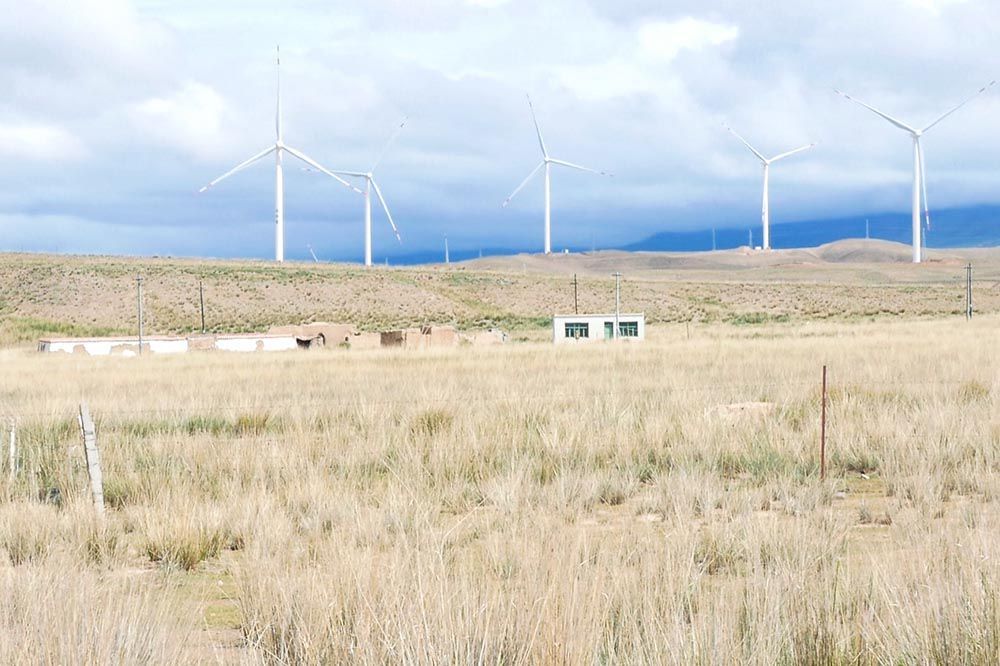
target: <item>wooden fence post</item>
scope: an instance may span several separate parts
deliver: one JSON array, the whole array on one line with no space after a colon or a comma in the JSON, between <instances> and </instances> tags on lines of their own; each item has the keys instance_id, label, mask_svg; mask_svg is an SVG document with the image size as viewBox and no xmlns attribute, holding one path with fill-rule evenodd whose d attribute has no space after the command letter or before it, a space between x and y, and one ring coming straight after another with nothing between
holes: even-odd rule
<instances>
[{"instance_id":1,"label":"wooden fence post","mask_svg":"<svg viewBox=\"0 0 1000 666\"><path fill-rule=\"evenodd\" d=\"M96 429L87 406L85 402L80 404L80 422L84 445L84 450L92 495L96 513L99 517L103 517L104 511L103 479L101 470L99 449L97 444Z\"/></svg>"}]
</instances>

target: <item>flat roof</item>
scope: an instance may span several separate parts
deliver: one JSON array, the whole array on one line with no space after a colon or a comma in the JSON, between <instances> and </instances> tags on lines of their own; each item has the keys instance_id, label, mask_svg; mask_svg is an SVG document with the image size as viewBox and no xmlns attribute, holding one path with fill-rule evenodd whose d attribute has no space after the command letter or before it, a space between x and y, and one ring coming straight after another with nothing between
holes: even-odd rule
<instances>
[{"instance_id":1,"label":"flat roof","mask_svg":"<svg viewBox=\"0 0 1000 666\"><path fill-rule=\"evenodd\" d=\"M144 343L150 341L185 341L191 339L234 339L295 338L295 334L269 333L254 334L250 333L218 334L199 334L184 336L145 335L141 338ZM117 342L138 344L138 336L116 336L111 337L61 338L40 338L39 343L75 343L79 344Z\"/></svg>"},{"instance_id":2,"label":"flat roof","mask_svg":"<svg viewBox=\"0 0 1000 666\"><path fill-rule=\"evenodd\" d=\"M552 316L555 318L613 318L617 315L613 313L607 314L595 313L597 314L582 314L556 314ZM644 317L644 313L619 313L617 318L632 317Z\"/></svg>"},{"instance_id":3,"label":"flat roof","mask_svg":"<svg viewBox=\"0 0 1000 666\"><path fill-rule=\"evenodd\" d=\"M114 337L96 337L74 338L41 338L38 342L51 343L57 342L64 343L110 342L131 342L138 343L138 336L118 336ZM173 336L151 335L142 337L143 342L150 341L182 341L188 338L185 336Z\"/></svg>"}]
</instances>

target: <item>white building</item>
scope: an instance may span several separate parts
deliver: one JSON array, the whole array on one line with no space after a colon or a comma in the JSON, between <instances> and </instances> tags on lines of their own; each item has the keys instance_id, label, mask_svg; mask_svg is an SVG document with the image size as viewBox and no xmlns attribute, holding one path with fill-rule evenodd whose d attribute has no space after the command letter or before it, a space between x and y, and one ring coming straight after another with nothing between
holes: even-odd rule
<instances>
[{"instance_id":1,"label":"white building","mask_svg":"<svg viewBox=\"0 0 1000 666\"><path fill-rule=\"evenodd\" d=\"M273 351L286 351L298 349L298 343L295 337L291 335L273 334L218 334L215 339L215 349L223 351L240 352Z\"/></svg>"},{"instance_id":2,"label":"white building","mask_svg":"<svg viewBox=\"0 0 1000 666\"><path fill-rule=\"evenodd\" d=\"M220 334L213 336L194 336L190 337L168 336L143 336L142 343L144 353L161 354L184 353L192 349L206 350L210 349L237 352L274 351L296 350L300 344L294 335L268 334ZM42 352L57 352L95 356L117 355L126 356L136 356L139 352L138 338L134 336L101 338L47 338L39 341L38 350Z\"/></svg>"},{"instance_id":3,"label":"white building","mask_svg":"<svg viewBox=\"0 0 1000 666\"><path fill-rule=\"evenodd\" d=\"M47 338L39 341L38 350L44 352L59 352L75 354L84 354L93 356L112 355L134 356L139 352L138 338L134 336L124 336L122 337L76 338ZM163 354L178 353L188 352L188 338L171 336L149 336L143 338L143 348L153 353Z\"/></svg>"},{"instance_id":4,"label":"white building","mask_svg":"<svg viewBox=\"0 0 1000 666\"><path fill-rule=\"evenodd\" d=\"M567 315L553 315L553 340L554 344L589 342L614 339L616 314ZM637 314L617 314L618 324L618 338L622 340L643 340L645 336L645 318L643 313Z\"/></svg>"}]
</instances>

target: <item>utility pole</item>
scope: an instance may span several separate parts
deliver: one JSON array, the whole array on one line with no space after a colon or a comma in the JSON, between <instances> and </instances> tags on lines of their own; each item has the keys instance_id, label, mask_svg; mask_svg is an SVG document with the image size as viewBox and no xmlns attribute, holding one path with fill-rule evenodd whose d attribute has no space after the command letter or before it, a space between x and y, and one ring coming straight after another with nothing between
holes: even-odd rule
<instances>
[{"instance_id":1,"label":"utility pole","mask_svg":"<svg viewBox=\"0 0 1000 666\"><path fill-rule=\"evenodd\" d=\"M865 236L866 240L870 239L870 223L869 219L866 219L866 232Z\"/></svg>"},{"instance_id":2,"label":"utility pole","mask_svg":"<svg viewBox=\"0 0 1000 666\"><path fill-rule=\"evenodd\" d=\"M574 273L573 285L574 289L574 310L575 314L579 314L578 301L578 284L577 275L578 274Z\"/></svg>"},{"instance_id":3,"label":"utility pole","mask_svg":"<svg viewBox=\"0 0 1000 666\"><path fill-rule=\"evenodd\" d=\"M144 330L143 309L142 287L143 279L141 275L136 276L137 286L137 298L138 320L138 354L142 355L143 335Z\"/></svg>"},{"instance_id":4,"label":"utility pole","mask_svg":"<svg viewBox=\"0 0 1000 666\"><path fill-rule=\"evenodd\" d=\"M199 299L200 303L201 325L201 331L203 335L206 331L205 312L204 303L203 284L202 280L199 280Z\"/></svg>"},{"instance_id":5,"label":"utility pole","mask_svg":"<svg viewBox=\"0 0 1000 666\"><path fill-rule=\"evenodd\" d=\"M716 240L716 230L714 226L712 229L712 251L716 251L717 247Z\"/></svg>"},{"instance_id":6,"label":"utility pole","mask_svg":"<svg viewBox=\"0 0 1000 666\"><path fill-rule=\"evenodd\" d=\"M971 319L973 315L972 279L972 265L970 261L966 268L967 275L966 278L966 318Z\"/></svg>"},{"instance_id":7,"label":"utility pole","mask_svg":"<svg viewBox=\"0 0 1000 666\"><path fill-rule=\"evenodd\" d=\"M307 246L311 256L315 263L319 263L318 259L311 245L312 244L307 244Z\"/></svg>"},{"instance_id":8,"label":"utility pole","mask_svg":"<svg viewBox=\"0 0 1000 666\"><path fill-rule=\"evenodd\" d=\"M614 340L619 338L620 314L620 285L621 273L617 271L613 274L616 280L615 295L615 319L613 336Z\"/></svg>"},{"instance_id":9,"label":"utility pole","mask_svg":"<svg viewBox=\"0 0 1000 666\"><path fill-rule=\"evenodd\" d=\"M754 249L752 228L748 230L749 232L749 246L752 251L753 247Z\"/></svg>"},{"instance_id":10,"label":"utility pole","mask_svg":"<svg viewBox=\"0 0 1000 666\"><path fill-rule=\"evenodd\" d=\"M448 240L447 235L445 235L444 240L445 251L444 254L445 260L445 264L450 264L450 258L449 253Z\"/></svg>"}]
</instances>

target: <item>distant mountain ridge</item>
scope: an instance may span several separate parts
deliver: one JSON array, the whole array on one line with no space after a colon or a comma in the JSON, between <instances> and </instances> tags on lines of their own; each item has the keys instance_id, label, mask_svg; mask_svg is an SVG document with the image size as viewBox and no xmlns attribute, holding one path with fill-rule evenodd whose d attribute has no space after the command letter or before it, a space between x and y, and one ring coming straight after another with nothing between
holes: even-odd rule
<instances>
[{"instance_id":1,"label":"distant mountain ridge","mask_svg":"<svg viewBox=\"0 0 1000 666\"><path fill-rule=\"evenodd\" d=\"M911 218L909 213L881 213L837 218L775 223L771 224L771 244L774 249L812 248L840 240L865 238L867 219L870 238L911 244ZM926 234L925 241L928 248L967 248L1000 246L1000 206L985 205L931 211L931 229ZM686 252L706 251L714 249L711 227L688 231L663 231L626 245L597 247L602 250ZM715 232L715 249L730 249L749 245L752 230L754 247L762 243L762 229L759 222L752 226L717 228ZM537 247L485 247L481 250L452 248L451 261L460 261L483 256L502 256L539 252ZM411 265L443 262L443 247L441 251L426 251L389 256L392 265ZM570 252L588 252L592 248L569 245Z\"/></svg>"},{"instance_id":2,"label":"distant mountain ridge","mask_svg":"<svg viewBox=\"0 0 1000 666\"><path fill-rule=\"evenodd\" d=\"M894 241L908 244L912 242L911 216L903 213L887 213L874 215L771 224L771 246L776 249L786 249L815 247L838 240L850 238L865 238L867 219L870 238ZM1000 206L978 206L931 211L931 227L924 238L928 248L988 247L1000 245ZM694 231L664 231L616 249L631 251L699 251L712 249L712 230L701 229ZM754 246L761 245L762 231L759 223L753 226L715 229L715 245L718 250L749 245L751 230Z\"/></svg>"}]
</instances>

